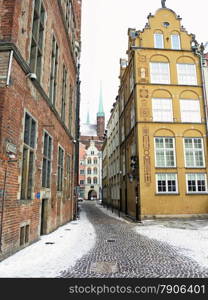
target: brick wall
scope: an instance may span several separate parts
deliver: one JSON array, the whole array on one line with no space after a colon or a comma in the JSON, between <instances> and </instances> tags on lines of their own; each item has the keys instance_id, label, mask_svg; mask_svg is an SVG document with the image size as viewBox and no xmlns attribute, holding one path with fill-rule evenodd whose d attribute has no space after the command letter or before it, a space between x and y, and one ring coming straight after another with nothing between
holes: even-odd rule
<instances>
[{"instance_id":1,"label":"brick wall","mask_svg":"<svg viewBox=\"0 0 208 300\"><path fill-rule=\"evenodd\" d=\"M40 83L36 84L27 75L30 71L29 66L33 5L33 1L24 0L8 1L0 0L0 47L8 41L13 43L20 53L20 57L15 53L12 64L10 83L9 87L4 87L4 79L0 88L0 154L5 153L5 147L7 140L17 146L16 162L8 163L6 186L4 178L6 166L0 158L0 223L3 215L3 232L1 238L3 251L0 255L0 260L21 248L39 239L41 224L41 209L43 199L47 199L46 233L50 232L73 218L74 211L74 156L75 158L73 139L75 123L76 92L71 96L71 89L76 90L76 81L77 71L71 47L67 37L62 17L59 8L58 1L43 0L43 4L46 11L42 73ZM37 135L35 151L35 159L33 173L33 195L32 200L21 200L21 187L23 159L24 118L25 111L29 113L36 122L37 126ZM52 107L48 98L51 66L52 33L55 35L59 48L59 62L58 67L56 104ZM44 130L52 137L53 148L52 155L51 184L50 189L42 188L42 170L43 152ZM64 187L62 192L57 192L57 177L58 149L60 145L64 151ZM68 73L67 81L66 114L65 124L60 120L61 107L63 63L67 69ZM7 73L9 51L0 52L0 67L2 66L3 74ZM20 246L20 228L29 225L29 241ZM70 156L71 160L70 181L70 194L66 189L67 184L66 163L66 155ZM2 204L1 189L6 191L4 202L4 209L2 212ZM69 119L73 125L69 128Z\"/></svg>"}]
</instances>

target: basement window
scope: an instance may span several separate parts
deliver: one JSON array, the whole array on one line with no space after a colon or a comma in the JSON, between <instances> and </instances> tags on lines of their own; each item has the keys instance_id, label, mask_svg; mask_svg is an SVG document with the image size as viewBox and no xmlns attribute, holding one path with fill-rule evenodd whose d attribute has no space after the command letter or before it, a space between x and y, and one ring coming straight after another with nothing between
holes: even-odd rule
<instances>
[{"instance_id":1,"label":"basement window","mask_svg":"<svg viewBox=\"0 0 208 300\"><path fill-rule=\"evenodd\" d=\"M27 244L29 241L29 225L25 225L25 226L20 227L20 246Z\"/></svg>"}]
</instances>

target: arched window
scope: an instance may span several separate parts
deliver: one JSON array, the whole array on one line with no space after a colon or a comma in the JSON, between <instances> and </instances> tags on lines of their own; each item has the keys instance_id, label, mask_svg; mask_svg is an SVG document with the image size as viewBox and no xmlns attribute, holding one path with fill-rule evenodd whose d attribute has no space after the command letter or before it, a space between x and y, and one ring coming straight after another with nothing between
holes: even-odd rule
<instances>
[{"instance_id":1,"label":"arched window","mask_svg":"<svg viewBox=\"0 0 208 300\"><path fill-rule=\"evenodd\" d=\"M93 170L93 174L97 175L97 168L94 168Z\"/></svg>"},{"instance_id":2,"label":"arched window","mask_svg":"<svg viewBox=\"0 0 208 300\"><path fill-rule=\"evenodd\" d=\"M97 184L97 177L94 177L93 179L93 183L96 184Z\"/></svg>"},{"instance_id":3,"label":"arched window","mask_svg":"<svg viewBox=\"0 0 208 300\"><path fill-rule=\"evenodd\" d=\"M94 158L94 164L97 164L97 158Z\"/></svg>"},{"instance_id":4,"label":"arched window","mask_svg":"<svg viewBox=\"0 0 208 300\"><path fill-rule=\"evenodd\" d=\"M88 158L87 162L88 160L88 164L91 164L92 163L91 158Z\"/></svg>"},{"instance_id":5,"label":"arched window","mask_svg":"<svg viewBox=\"0 0 208 300\"><path fill-rule=\"evenodd\" d=\"M91 173L91 168L88 168L87 170L87 174L90 175Z\"/></svg>"},{"instance_id":6,"label":"arched window","mask_svg":"<svg viewBox=\"0 0 208 300\"><path fill-rule=\"evenodd\" d=\"M87 179L87 183L90 184L91 184L91 178L89 176Z\"/></svg>"}]
</instances>

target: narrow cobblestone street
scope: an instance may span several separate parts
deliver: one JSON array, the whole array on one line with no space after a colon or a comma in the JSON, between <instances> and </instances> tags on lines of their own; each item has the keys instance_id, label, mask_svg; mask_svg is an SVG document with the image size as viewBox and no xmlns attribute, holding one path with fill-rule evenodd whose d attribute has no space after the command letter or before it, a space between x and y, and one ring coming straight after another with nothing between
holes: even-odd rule
<instances>
[{"instance_id":1,"label":"narrow cobblestone street","mask_svg":"<svg viewBox=\"0 0 208 300\"><path fill-rule=\"evenodd\" d=\"M201 267L194 261L184 256L178 254L177 248L156 240L148 238L139 234L134 231L135 224L113 218L105 214L97 208L96 203L89 201L81 204L81 209L87 212L87 216L94 227L96 232L96 243L94 248L86 255L79 260L73 268L63 271L60 277L65 278L143 278L162 278L204 278L208 277L208 269ZM80 247L82 247L82 241L80 241Z\"/></svg>"}]
</instances>

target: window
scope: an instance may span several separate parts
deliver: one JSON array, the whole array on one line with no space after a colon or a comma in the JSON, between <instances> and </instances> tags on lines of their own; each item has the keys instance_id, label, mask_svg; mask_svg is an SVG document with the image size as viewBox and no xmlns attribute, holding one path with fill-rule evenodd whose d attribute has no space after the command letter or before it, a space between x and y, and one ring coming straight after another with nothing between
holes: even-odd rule
<instances>
[{"instance_id":1,"label":"window","mask_svg":"<svg viewBox=\"0 0 208 300\"><path fill-rule=\"evenodd\" d=\"M171 37L171 43L172 49L179 50L181 49L180 40L180 36L177 34L172 34Z\"/></svg>"},{"instance_id":2,"label":"window","mask_svg":"<svg viewBox=\"0 0 208 300\"><path fill-rule=\"evenodd\" d=\"M94 158L94 164L97 164L98 163L97 158Z\"/></svg>"},{"instance_id":3,"label":"window","mask_svg":"<svg viewBox=\"0 0 208 300\"><path fill-rule=\"evenodd\" d=\"M196 67L194 64L177 64L178 82L178 84L187 85L197 85Z\"/></svg>"},{"instance_id":4,"label":"window","mask_svg":"<svg viewBox=\"0 0 208 300\"><path fill-rule=\"evenodd\" d=\"M32 197L33 180L34 162L34 153L36 142L36 123L34 119L27 113L25 115L24 142L23 149L22 170L21 192L21 199L31 199Z\"/></svg>"},{"instance_id":5,"label":"window","mask_svg":"<svg viewBox=\"0 0 208 300\"><path fill-rule=\"evenodd\" d=\"M151 64L150 62L151 83L155 83L168 84L170 83L170 78L169 63L157 62L152 62Z\"/></svg>"},{"instance_id":6,"label":"window","mask_svg":"<svg viewBox=\"0 0 208 300\"><path fill-rule=\"evenodd\" d=\"M87 183L90 184L91 184L91 178L89 176L87 179Z\"/></svg>"},{"instance_id":7,"label":"window","mask_svg":"<svg viewBox=\"0 0 208 300\"><path fill-rule=\"evenodd\" d=\"M21 246L28 243L29 241L29 225L25 225L25 226L20 227L20 246Z\"/></svg>"},{"instance_id":8,"label":"window","mask_svg":"<svg viewBox=\"0 0 208 300\"><path fill-rule=\"evenodd\" d=\"M52 145L52 139L45 131L44 136L44 141L43 158L42 175L42 187L48 188L50 187L51 169L51 163Z\"/></svg>"},{"instance_id":9,"label":"window","mask_svg":"<svg viewBox=\"0 0 208 300\"><path fill-rule=\"evenodd\" d=\"M50 85L50 95L49 93L50 100L53 105L55 105L56 96L57 82L57 78L58 60L58 46L56 42L55 38L53 35L52 46L51 64Z\"/></svg>"},{"instance_id":10,"label":"window","mask_svg":"<svg viewBox=\"0 0 208 300\"><path fill-rule=\"evenodd\" d=\"M195 123L201 123L200 103L199 101L200 100L180 100L181 119L182 122Z\"/></svg>"},{"instance_id":11,"label":"window","mask_svg":"<svg viewBox=\"0 0 208 300\"><path fill-rule=\"evenodd\" d=\"M63 177L64 161L64 151L59 145L58 150L58 172L57 189L59 191L63 191Z\"/></svg>"},{"instance_id":12,"label":"window","mask_svg":"<svg viewBox=\"0 0 208 300\"><path fill-rule=\"evenodd\" d=\"M173 118L172 103L172 99L163 99L156 98L152 99L152 105L153 121L158 122L156 121L163 122L173 122Z\"/></svg>"},{"instance_id":13,"label":"window","mask_svg":"<svg viewBox=\"0 0 208 300\"><path fill-rule=\"evenodd\" d=\"M73 84L70 84L69 99L69 126L68 124L69 128L69 130L72 134L73 115L73 112L72 114L73 109L74 95L74 89L72 85Z\"/></svg>"},{"instance_id":14,"label":"window","mask_svg":"<svg viewBox=\"0 0 208 300\"><path fill-rule=\"evenodd\" d=\"M123 177L126 173L126 169L125 162L125 153L123 153L122 156L122 171Z\"/></svg>"},{"instance_id":15,"label":"window","mask_svg":"<svg viewBox=\"0 0 208 300\"><path fill-rule=\"evenodd\" d=\"M68 29L70 29L72 14L72 5L71 0L65 0L66 4L65 17L66 24Z\"/></svg>"},{"instance_id":16,"label":"window","mask_svg":"<svg viewBox=\"0 0 208 300\"><path fill-rule=\"evenodd\" d=\"M42 67L43 46L44 35L45 11L42 2L42 0L35 0L34 9L33 20L32 33L32 37L30 53L30 65L32 72L36 73L38 80L40 80L41 73Z\"/></svg>"},{"instance_id":17,"label":"window","mask_svg":"<svg viewBox=\"0 0 208 300\"><path fill-rule=\"evenodd\" d=\"M120 112L122 112L124 108L124 92L122 91L120 95Z\"/></svg>"},{"instance_id":18,"label":"window","mask_svg":"<svg viewBox=\"0 0 208 300\"><path fill-rule=\"evenodd\" d=\"M122 120L121 125L121 141L124 141L125 137L124 124L124 120Z\"/></svg>"},{"instance_id":19,"label":"window","mask_svg":"<svg viewBox=\"0 0 208 300\"><path fill-rule=\"evenodd\" d=\"M155 140L156 163L156 167L176 167L175 158L175 140L174 138L162 137L156 137Z\"/></svg>"},{"instance_id":20,"label":"window","mask_svg":"<svg viewBox=\"0 0 208 300\"><path fill-rule=\"evenodd\" d=\"M91 155L94 155L94 151L91 151Z\"/></svg>"},{"instance_id":21,"label":"window","mask_svg":"<svg viewBox=\"0 0 208 300\"><path fill-rule=\"evenodd\" d=\"M207 179L205 174L197 173L193 173L191 174L186 174L187 194L188 193L207 193Z\"/></svg>"},{"instance_id":22,"label":"window","mask_svg":"<svg viewBox=\"0 0 208 300\"><path fill-rule=\"evenodd\" d=\"M80 185L84 185L84 180L80 180Z\"/></svg>"},{"instance_id":23,"label":"window","mask_svg":"<svg viewBox=\"0 0 208 300\"><path fill-rule=\"evenodd\" d=\"M204 159L203 141L202 138L186 138L184 139L185 155L185 166L188 167L194 168L199 167L197 168L203 167L205 166Z\"/></svg>"},{"instance_id":24,"label":"window","mask_svg":"<svg viewBox=\"0 0 208 300\"><path fill-rule=\"evenodd\" d=\"M134 87L134 79L133 68L130 72L129 84L130 88L130 93L131 93Z\"/></svg>"},{"instance_id":25,"label":"window","mask_svg":"<svg viewBox=\"0 0 208 300\"><path fill-rule=\"evenodd\" d=\"M177 176L177 174L174 174L170 173L166 174L162 173L164 174L156 174L156 187L157 193L178 193Z\"/></svg>"},{"instance_id":26,"label":"window","mask_svg":"<svg viewBox=\"0 0 208 300\"><path fill-rule=\"evenodd\" d=\"M61 112L61 118L64 123L65 121L66 105L66 96L67 80L67 71L64 65L63 66L63 71L62 86L62 97Z\"/></svg>"},{"instance_id":27,"label":"window","mask_svg":"<svg viewBox=\"0 0 208 300\"><path fill-rule=\"evenodd\" d=\"M83 175L85 174L85 171L84 170L80 170L80 174Z\"/></svg>"},{"instance_id":28,"label":"window","mask_svg":"<svg viewBox=\"0 0 208 300\"><path fill-rule=\"evenodd\" d=\"M131 130L135 124L135 113L134 104L132 101L131 108Z\"/></svg>"},{"instance_id":29,"label":"window","mask_svg":"<svg viewBox=\"0 0 208 300\"><path fill-rule=\"evenodd\" d=\"M92 163L91 158L88 158L87 162L89 163L87 164L91 164Z\"/></svg>"},{"instance_id":30,"label":"window","mask_svg":"<svg viewBox=\"0 0 208 300\"><path fill-rule=\"evenodd\" d=\"M89 167L87 170L87 174L91 175L89 174L91 174L91 169Z\"/></svg>"},{"instance_id":31,"label":"window","mask_svg":"<svg viewBox=\"0 0 208 300\"><path fill-rule=\"evenodd\" d=\"M93 174L95 174L96 176L97 172L97 168L94 168L93 170Z\"/></svg>"},{"instance_id":32,"label":"window","mask_svg":"<svg viewBox=\"0 0 208 300\"><path fill-rule=\"evenodd\" d=\"M98 183L97 178L98 177L94 177L93 180L93 184L97 184Z\"/></svg>"},{"instance_id":33,"label":"window","mask_svg":"<svg viewBox=\"0 0 208 300\"><path fill-rule=\"evenodd\" d=\"M154 36L154 47L157 48L164 48L164 43L163 34L159 33L155 33Z\"/></svg>"},{"instance_id":34,"label":"window","mask_svg":"<svg viewBox=\"0 0 208 300\"><path fill-rule=\"evenodd\" d=\"M70 198L71 196L71 157L70 155L66 155L66 194L67 198Z\"/></svg>"}]
</instances>

